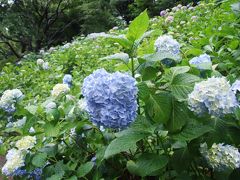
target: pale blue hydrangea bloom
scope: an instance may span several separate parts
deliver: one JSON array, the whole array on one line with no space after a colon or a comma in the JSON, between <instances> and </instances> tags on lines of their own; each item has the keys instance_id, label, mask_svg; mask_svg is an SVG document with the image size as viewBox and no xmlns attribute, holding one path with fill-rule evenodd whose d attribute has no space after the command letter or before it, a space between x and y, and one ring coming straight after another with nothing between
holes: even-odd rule
<instances>
[{"instance_id":1,"label":"pale blue hydrangea bloom","mask_svg":"<svg viewBox=\"0 0 240 180\"><path fill-rule=\"evenodd\" d=\"M231 90L232 88L232 91L236 94L238 92L240 92L240 80L236 80L232 85Z\"/></svg>"},{"instance_id":2,"label":"pale blue hydrangea bloom","mask_svg":"<svg viewBox=\"0 0 240 180\"><path fill-rule=\"evenodd\" d=\"M160 36L155 42L155 45L154 43L157 52L169 53L177 55L180 54L180 44L174 39L170 36L168 35L162 35L164 36Z\"/></svg>"},{"instance_id":3,"label":"pale blue hydrangea bloom","mask_svg":"<svg viewBox=\"0 0 240 180\"><path fill-rule=\"evenodd\" d=\"M18 89L14 89L12 90L8 90L4 91L4 92L0 100L0 108L6 111L7 112L11 113L15 111L15 103L21 100L24 96L22 92Z\"/></svg>"},{"instance_id":4,"label":"pale blue hydrangea bloom","mask_svg":"<svg viewBox=\"0 0 240 180\"><path fill-rule=\"evenodd\" d=\"M234 109L239 106L236 97L234 93L231 89L231 87L229 83L224 76L221 78L213 77L201 82L200 82L196 84L195 85L193 92L188 96L188 102L190 110L191 110L196 113L196 114L201 115L205 113L209 113L209 114L217 117L221 116L225 114L233 113Z\"/></svg>"},{"instance_id":5,"label":"pale blue hydrangea bloom","mask_svg":"<svg viewBox=\"0 0 240 180\"><path fill-rule=\"evenodd\" d=\"M217 144L215 142L209 150L206 143L200 145L200 151L203 156L204 156L208 163L214 170L219 171L224 171L230 169L235 169L240 167L240 154L237 148L233 146L229 145L224 145L223 143Z\"/></svg>"},{"instance_id":6,"label":"pale blue hydrangea bloom","mask_svg":"<svg viewBox=\"0 0 240 180\"><path fill-rule=\"evenodd\" d=\"M87 103L87 112L89 113L91 121L99 126L111 128L124 128L128 126L132 122L135 120L137 113L137 101L136 99L138 90L136 84L136 80L127 74L125 74L118 72L111 74L107 72L103 69L100 69L95 71L90 75L84 79L82 90L82 93Z\"/></svg>"},{"instance_id":7,"label":"pale blue hydrangea bloom","mask_svg":"<svg viewBox=\"0 0 240 180\"><path fill-rule=\"evenodd\" d=\"M7 161L3 167L2 169L2 173L7 176L10 176L14 174L14 172L25 165L24 161L24 157L25 157L23 152L19 150L15 149L10 149L7 154L6 157Z\"/></svg>"},{"instance_id":8,"label":"pale blue hydrangea bloom","mask_svg":"<svg viewBox=\"0 0 240 180\"><path fill-rule=\"evenodd\" d=\"M72 84L72 79L73 79L72 75L68 74L65 74L63 78L63 84L67 84L70 88Z\"/></svg>"},{"instance_id":9,"label":"pale blue hydrangea bloom","mask_svg":"<svg viewBox=\"0 0 240 180\"><path fill-rule=\"evenodd\" d=\"M202 70L211 70L212 68L212 64L210 56L206 54L203 54L197 57L192 58L189 62L190 65L197 68L197 69Z\"/></svg>"}]
</instances>

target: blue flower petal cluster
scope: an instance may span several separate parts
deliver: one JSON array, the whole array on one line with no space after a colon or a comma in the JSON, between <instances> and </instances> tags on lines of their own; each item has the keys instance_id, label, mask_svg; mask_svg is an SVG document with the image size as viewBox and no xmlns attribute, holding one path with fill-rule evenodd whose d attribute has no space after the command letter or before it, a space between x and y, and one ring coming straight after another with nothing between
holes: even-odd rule
<instances>
[{"instance_id":1,"label":"blue flower petal cluster","mask_svg":"<svg viewBox=\"0 0 240 180\"><path fill-rule=\"evenodd\" d=\"M72 75L68 74L65 74L63 78L63 84L67 84L70 88L72 85L72 79L73 79Z\"/></svg>"},{"instance_id":2,"label":"blue flower petal cluster","mask_svg":"<svg viewBox=\"0 0 240 180\"><path fill-rule=\"evenodd\" d=\"M197 57L192 58L189 62L189 64L195 67L200 70L209 70L207 69L211 70L212 68L212 64L210 56L206 54L203 54Z\"/></svg>"},{"instance_id":3,"label":"blue flower petal cluster","mask_svg":"<svg viewBox=\"0 0 240 180\"><path fill-rule=\"evenodd\" d=\"M214 116L219 117L225 114L233 113L234 109L239 106L237 99L234 93L231 89L231 87L229 83L226 79L225 77L220 78L216 77L213 77L201 82L200 82L196 84L195 85L193 92L188 96L188 100L189 108L194 112L199 115L201 115L205 113L209 113L209 114Z\"/></svg>"},{"instance_id":4,"label":"blue flower petal cluster","mask_svg":"<svg viewBox=\"0 0 240 180\"><path fill-rule=\"evenodd\" d=\"M168 35L165 35L161 36L156 40L154 45L157 52L160 52L164 54L169 53L173 55L180 55L180 44L174 39L172 37Z\"/></svg>"},{"instance_id":5,"label":"blue flower petal cluster","mask_svg":"<svg viewBox=\"0 0 240 180\"><path fill-rule=\"evenodd\" d=\"M84 79L82 90L82 93L85 98L87 105L87 110L90 116L91 121L99 126L102 126L106 128L115 128L115 129L127 127L130 123L134 121L137 115L137 94L138 90L136 84L136 80L132 77L127 74L116 72L112 74L107 72L103 68L95 71L90 75Z\"/></svg>"},{"instance_id":6,"label":"blue flower petal cluster","mask_svg":"<svg viewBox=\"0 0 240 180\"><path fill-rule=\"evenodd\" d=\"M240 92L240 80L236 80L232 85L231 90L232 88L232 91L236 94L238 92Z\"/></svg>"},{"instance_id":7,"label":"blue flower petal cluster","mask_svg":"<svg viewBox=\"0 0 240 180\"><path fill-rule=\"evenodd\" d=\"M207 144L205 143L200 145L200 151L203 156L204 156L208 163L214 170L219 171L224 171L229 169L233 169L232 170L240 167L240 154L237 148L233 146L229 145L225 145L222 143L218 144L214 143L210 149L207 148Z\"/></svg>"}]
</instances>

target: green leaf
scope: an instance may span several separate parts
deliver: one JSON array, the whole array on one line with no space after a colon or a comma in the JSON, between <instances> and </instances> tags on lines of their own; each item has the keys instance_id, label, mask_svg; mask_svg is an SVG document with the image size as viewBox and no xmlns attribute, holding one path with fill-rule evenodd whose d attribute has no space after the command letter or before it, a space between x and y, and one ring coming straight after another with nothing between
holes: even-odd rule
<instances>
[{"instance_id":1,"label":"green leaf","mask_svg":"<svg viewBox=\"0 0 240 180\"><path fill-rule=\"evenodd\" d=\"M188 96L189 93L191 93L196 82L197 82L201 79L200 78L194 75L185 73L186 74L179 74L173 78L173 80L170 86L172 93L175 97L177 99L180 101L186 100Z\"/></svg>"},{"instance_id":2,"label":"green leaf","mask_svg":"<svg viewBox=\"0 0 240 180\"><path fill-rule=\"evenodd\" d=\"M150 95L148 100L146 103L146 109L149 115L155 122L166 123L169 119L171 112L171 98L172 98L169 93L161 92L163 93L161 93L154 95Z\"/></svg>"},{"instance_id":3,"label":"green leaf","mask_svg":"<svg viewBox=\"0 0 240 180\"><path fill-rule=\"evenodd\" d=\"M170 68L170 70L165 74L164 79L165 79L170 82L172 82L173 78L178 75L181 74L187 73L190 69L190 67L188 66L179 66L175 67Z\"/></svg>"},{"instance_id":4,"label":"green leaf","mask_svg":"<svg viewBox=\"0 0 240 180\"><path fill-rule=\"evenodd\" d=\"M50 177L45 180L61 180L63 176L64 175L59 174L55 174Z\"/></svg>"},{"instance_id":5,"label":"green leaf","mask_svg":"<svg viewBox=\"0 0 240 180\"><path fill-rule=\"evenodd\" d=\"M197 56L201 55L203 52L201 49L193 48L189 50L185 53L186 56L190 55Z\"/></svg>"},{"instance_id":6,"label":"green leaf","mask_svg":"<svg viewBox=\"0 0 240 180\"><path fill-rule=\"evenodd\" d=\"M210 127L206 125L203 125L199 123L189 123L180 133L172 136L173 138L173 139L181 141L190 141L199 137L203 135L208 132L212 131L213 129Z\"/></svg>"},{"instance_id":7,"label":"green leaf","mask_svg":"<svg viewBox=\"0 0 240 180\"><path fill-rule=\"evenodd\" d=\"M57 137L60 131L60 128L58 124L54 126L53 124L49 123L45 125L45 127L44 131L46 136L49 137Z\"/></svg>"},{"instance_id":8,"label":"green leaf","mask_svg":"<svg viewBox=\"0 0 240 180\"><path fill-rule=\"evenodd\" d=\"M132 133L128 133L125 135L119 137L113 140L108 146L105 152L104 158L106 159L112 156L121 152L128 151L130 149L136 148L136 142L137 142L147 136L149 134L144 133L134 132Z\"/></svg>"},{"instance_id":9,"label":"green leaf","mask_svg":"<svg viewBox=\"0 0 240 180\"><path fill-rule=\"evenodd\" d=\"M94 167L94 163L92 162L88 162L84 164L83 164L79 167L77 171L77 175L79 178L82 177L86 176L92 169Z\"/></svg>"},{"instance_id":10,"label":"green leaf","mask_svg":"<svg viewBox=\"0 0 240 180\"><path fill-rule=\"evenodd\" d=\"M133 43L127 39L126 38L118 37L112 37L108 38L108 39L114 42L118 43L124 48L127 50L128 50L132 47Z\"/></svg>"},{"instance_id":11,"label":"green leaf","mask_svg":"<svg viewBox=\"0 0 240 180\"><path fill-rule=\"evenodd\" d=\"M33 105L29 105L24 108L29 111L31 114L35 115L37 111L38 107L38 106Z\"/></svg>"},{"instance_id":12,"label":"green leaf","mask_svg":"<svg viewBox=\"0 0 240 180\"><path fill-rule=\"evenodd\" d=\"M133 20L129 27L129 30L126 36L128 37L126 38L133 42L138 39L147 31L149 24L149 18L146 10L143 12L137 17Z\"/></svg>"},{"instance_id":13,"label":"green leaf","mask_svg":"<svg viewBox=\"0 0 240 180\"><path fill-rule=\"evenodd\" d=\"M173 55L172 53L168 53L156 52L156 53L144 55L142 58L142 59L146 59L144 60L152 62L161 61L165 59L170 59L178 62L181 58L179 55Z\"/></svg>"},{"instance_id":14,"label":"green leaf","mask_svg":"<svg viewBox=\"0 0 240 180\"><path fill-rule=\"evenodd\" d=\"M136 162L130 161L127 162L127 168L131 173L139 176L144 177L148 175L150 175L156 171L157 171L163 168L167 165L168 161L168 159L167 157L162 155L154 154L146 153L148 154L143 154L138 158Z\"/></svg>"},{"instance_id":15,"label":"green leaf","mask_svg":"<svg viewBox=\"0 0 240 180\"><path fill-rule=\"evenodd\" d=\"M148 100L150 93L150 91L146 83L144 82L139 82L141 83L137 83L139 84L137 85L139 90L138 95L139 98L144 101Z\"/></svg>"},{"instance_id":16,"label":"green leaf","mask_svg":"<svg viewBox=\"0 0 240 180\"><path fill-rule=\"evenodd\" d=\"M32 160L32 164L37 167L41 167L45 165L47 158L47 154L45 153L39 153L35 155Z\"/></svg>"},{"instance_id":17,"label":"green leaf","mask_svg":"<svg viewBox=\"0 0 240 180\"><path fill-rule=\"evenodd\" d=\"M118 53L108 56L105 57L100 59L101 60L116 60L121 61L125 63L128 63L129 61L129 55L125 53Z\"/></svg>"},{"instance_id":18,"label":"green leaf","mask_svg":"<svg viewBox=\"0 0 240 180\"><path fill-rule=\"evenodd\" d=\"M172 103L172 110L170 119L167 125L168 130L172 132L178 131L182 129L182 128L186 123L188 119L189 119L188 114L189 111L187 106L183 103L173 100Z\"/></svg>"}]
</instances>

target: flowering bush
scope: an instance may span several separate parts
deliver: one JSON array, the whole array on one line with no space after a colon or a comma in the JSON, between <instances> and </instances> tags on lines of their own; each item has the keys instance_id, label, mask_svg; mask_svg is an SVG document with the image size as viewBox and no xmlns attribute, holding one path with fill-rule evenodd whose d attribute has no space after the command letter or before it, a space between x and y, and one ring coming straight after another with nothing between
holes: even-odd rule
<instances>
[{"instance_id":1,"label":"flowering bush","mask_svg":"<svg viewBox=\"0 0 240 180\"><path fill-rule=\"evenodd\" d=\"M0 75L2 97L0 102L6 107L9 103L15 110L5 114L4 108L0 109L0 155L5 156L7 160L2 169L3 179L10 175L15 179L155 179L239 179L239 136L240 132L239 83L239 43L237 38L239 34L237 26L238 16L236 5L231 6L234 11L229 10L232 0L222 2L216 6L212 3L207 4L203 2L191 10L185 10L193 5L178 6L176 12L166 11L168 15L174 16L174 22L165 24L166 17L156 17L150 21L146 11L133 20L128 29L115 28L108 33L92 34L87 37L83 36L77 38L63 46L53 47L37 55L33 54L25 57L17 66L10 64L4 67ZM39 71L43 62L35 63L39 57L51 63L51 71ZM16 103L23 97L22 93L5 93L4 91L16 87L20 88L26 97L20 103ZM198 16L197 22L190 19L194 16ZM171 64L167 65L166 60L174 60ZM74 79L74 86L72 86L72 75ZM229 14L227 19L223 14ZM211 145L209 149L206 144Z\"/></svg>"},{"instance_id":2,"label":"flowering bush","mask_svg":"<svg viewBox=\"0 0 240 180\"><path fill-rule=\"evenodd\" d=\"M87 110L90 115L91 121L96 124L100 126L108 127L113 128L122 128L127 127L130 123L134 121L136 117L137 105L136 97L137 95L137 90L136 83L135 79L126 74L118 72L110 74L103 69L101 69L94 72L89 76L84 79L82 90L83 96L85 97L87 104Z\"/></svg>"}]
</instances>

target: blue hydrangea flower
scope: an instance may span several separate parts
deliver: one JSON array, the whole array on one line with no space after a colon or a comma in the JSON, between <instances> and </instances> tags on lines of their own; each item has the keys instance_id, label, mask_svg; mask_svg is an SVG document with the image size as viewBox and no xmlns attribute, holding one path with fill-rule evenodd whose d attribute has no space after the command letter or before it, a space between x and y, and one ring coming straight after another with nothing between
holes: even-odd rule
<instances>
[{"instance_id":1,"label":"blue hydrangea flower","mask_svg":"<svg viewBox=\"0 0 240 180\"><path fill-rule=\"evenodd\" d=\"M232 170L240 167L240 154L237 148L233 146L229 145L224 145L223 143L217 144L215 142L209 150L206 143L200 145L200 151L201 153L207 161L208 163L214 170L219 171L224 171L229 169L233 169Z\"/></svg>"},{"instance_id":2,"label":"blue hydrangea flower","mask_svg":"<svg viewBox=\"0 0 240 180\"><path fill-rule=\"evenodd\" d=\"M28 174L26 170L18 169L11 175L14 176L24 176Z\"/></svg>"},{"instance_id":3,"label":"blue hydrangea flower","mask_svg":"<svg viewBox=\"0 0 240 180\"><path fill-rule=\"evenodd\" d=\"M181 61L180 50L180 44L174 39L170 36L168 35L165 35L161 36L156 40L154 45L155 47L156 52L159 53L169 59L170 60L164 61L161 62L167 65L170 63L168 62L174 63L178 62L177 63Z\"/></svg>"},{"instance_id":4,"label":"blue hydrangea flower","mask_svg":"<svg viewBox=\"0 0 240 180\"><path fill-rule=\"evenodd\" d=\"M37 168L33 170L29 175L29 177L34 179L35 180L41 180L42 170L42 168Z\"/></svg>"},{"instance_id":5,"label":"blue hydrangea flower","mask_svg":"<svg viewBox=\"0 0 240 180\"><path fill-rule=\"evenodd\" d=\"M202 70L211 70L212 68L212 64L210 56L206 54L203 54L197 57L192 58L189 62L190 65L197 68L197 69Z\"/></svg>"},{"instance_id":6,"label":"blue hydrangea flower","mask_svg":"<svg viewBox=\"0 0 240 180\"><path fill-rule=\"evenodd\" d=\"M237 100L237 99L234 93L231 89L231 87L229 83L224 76L221 78L213 77L201 82L200 82L196 84L195 85L193 92L188 96L188 102L190 110L191 110L197 114L200 115L207 113L214 116L219 117L225 114L233 113L234 109L239 106Z\"/></svg>"},{"instance_id":7,"label":"blue hydrangea flower","mask_svg":"<svg viewBox=\"0 0 240 180\"><path fill-rule=\"evenodd\" d=\"M232 88L232 91L236 94L238 92L240 92L240 80L236 80L232 85L231 90Z\"/></svg>"},{"instance_id":8,"label":"blue hydrangea flower","mask_svg":"<svg viewBox=\"0 0 240 180\"><path fill-rule=\"evenodd\" d=\"M63 84L67 84L70 88L72 84L72 78L73 80L72 75L68 74L65 74L63 78Z\"/></svg>"},{"instance_id":9,"label":"blue hydrangea flower","mask_svg":"<svg viewBox=\"0 0 240 180\"><path fill-rule=\"evenodd\" d=\"M87 105L87 110L90 116L91 121L99 126L110 128L123 128L127 127L130 123L134 121L137 115L137 94L138 90L136 84L136 80L127 74L125 74L118 72L111 74L107 72L103 69L100 69L95 71L90 75L84 79L82 90L82 93L85 98Z\"/></svg>"}]
</instances>

